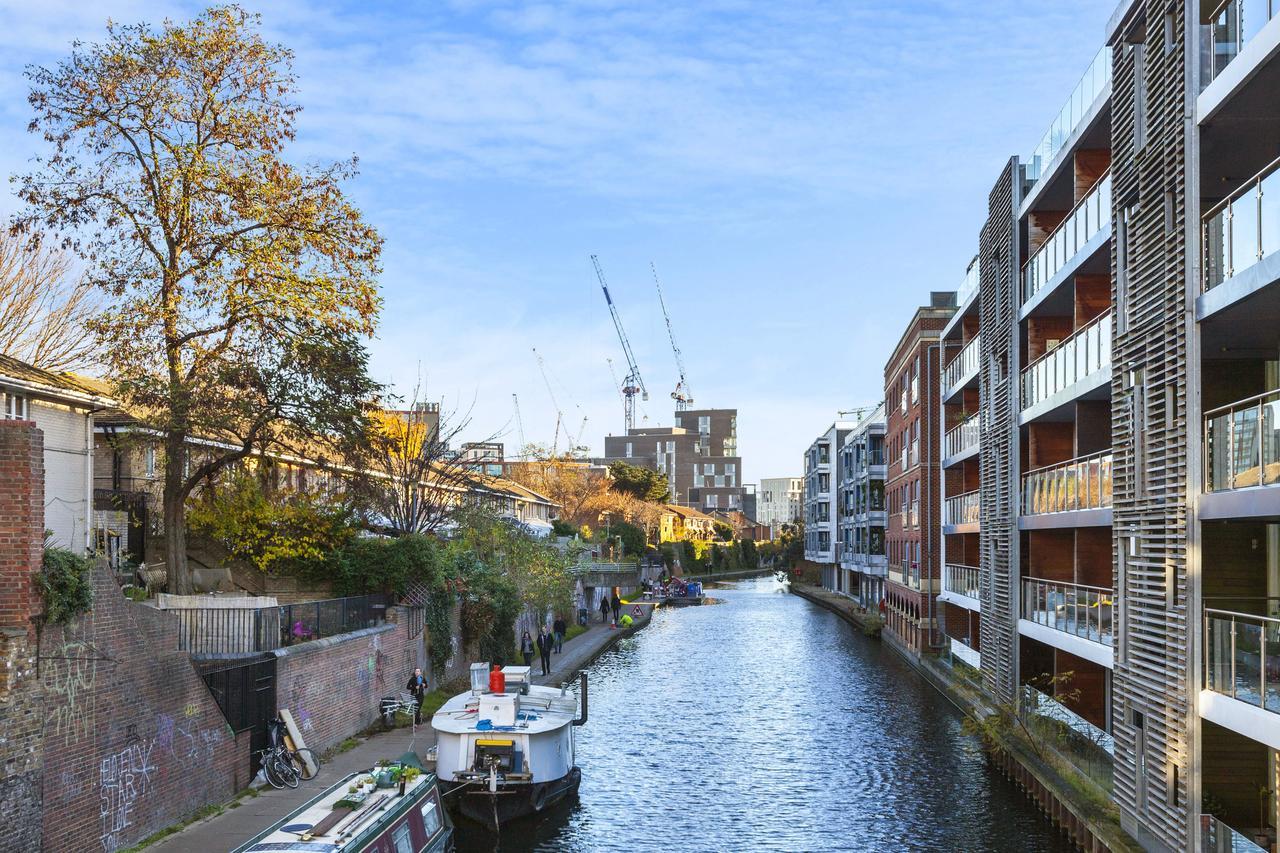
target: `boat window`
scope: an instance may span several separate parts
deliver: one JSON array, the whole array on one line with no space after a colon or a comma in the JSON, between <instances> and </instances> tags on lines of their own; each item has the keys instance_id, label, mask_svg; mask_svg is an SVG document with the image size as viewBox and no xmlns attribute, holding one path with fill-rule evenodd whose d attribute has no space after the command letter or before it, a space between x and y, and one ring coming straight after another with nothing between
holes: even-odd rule
<instances>
[{"instance_id":1,"label":"boat window","mask_svg":"<svg viewBox=\"0 0 1280 853\"><path fill-rule=\"evenodd\" d=\"M427 838L433 837L440 828L441 822L438 802L433 794L425 800L421 808L421 813Z\"/></svg>"},{"instance_id":2,"label":"boat window","mask_svg":"<svg viewBox=\"0 0 1280 853\"><path fill-rule=\"evenodd\" d=\"M410 836L411 831L409 823L405 820L393 833L393 841L396 853L413 853L413 847Z\"/></svg>"}]
</instances>

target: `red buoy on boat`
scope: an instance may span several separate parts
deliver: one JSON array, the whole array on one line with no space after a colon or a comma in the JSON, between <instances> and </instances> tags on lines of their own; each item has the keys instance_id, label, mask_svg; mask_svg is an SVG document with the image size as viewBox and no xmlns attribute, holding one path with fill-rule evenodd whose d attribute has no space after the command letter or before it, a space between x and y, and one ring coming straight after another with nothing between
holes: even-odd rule
<instances>
[{"instance_id":1,"label":"red buoy on boat","mask_svg":"<svg viewBox=\"0 0 1280 853\"><path fill-rule=\"evenodd\" d=\"M499 665L494 664L489 677L489 689L491 693L496 693L500 694L505 692L505 676Z\"/></svg>"}]
</instances>

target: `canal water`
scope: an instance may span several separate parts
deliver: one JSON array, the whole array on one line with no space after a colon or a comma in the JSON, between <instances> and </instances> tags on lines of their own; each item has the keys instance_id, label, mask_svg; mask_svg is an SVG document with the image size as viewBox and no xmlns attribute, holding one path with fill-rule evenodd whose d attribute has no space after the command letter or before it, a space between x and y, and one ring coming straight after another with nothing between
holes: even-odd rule
<instances>
[{"instance_id":1,"label":"canal water","mask_svg":"<svg viewBox=\"0 0 1280 853\"><path fill-rule=\"evenodd\" d=\"M468 823L459 827L459 849L517 851L827 851L1066 851L1072 849L1015 787L990 769L961 729L961 714L888 647L863 637L835 615L785 591L770 578L709 590L723 604L657 611L651 625L603 655L589 670L590 719L578 732L578 762L584 773L578 802L561 806L532 823L508 828L499 839Z\"/></svg>"}]
</instances>

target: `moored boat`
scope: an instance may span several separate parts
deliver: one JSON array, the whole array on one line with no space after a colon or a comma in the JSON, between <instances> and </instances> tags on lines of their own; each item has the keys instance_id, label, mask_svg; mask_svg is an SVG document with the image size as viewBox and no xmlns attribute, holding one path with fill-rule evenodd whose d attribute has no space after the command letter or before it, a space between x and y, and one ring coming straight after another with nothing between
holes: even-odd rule
<instances>
[{"instance_id":1,"label":"moored boat","mask_svg":"<svg viewBox=\"0 0 1280 853\"><path fill-rule=\"evenodd\" d=\"M234 853L262 853L285 850L309 853L371 853L389 850L417 853L442 853L454 850L453 824L441 805L441 794L435 774L423 770L415 755L407 753L398 762L347 776L249 841L235 849Z\"/></svg>"},{"instance_id":2,"label":"moored boat","mask_svg":"<svg viewBox=\"0 0 1280 853\"><path fill-rule=\"evenodd\" d=\"M582 774L575 761L575 727L587 721L586 675L581 675L581 701L565 689L532 685L529 666L509 666L501 669L501 678L489 680L487 664L475 664L472 668L472 689L448 700L434 715L431 722L437 736L435 769L447 804L465 817L496 828L509 821L537 814L576 794Z\"/></svg>"}]
</instances>

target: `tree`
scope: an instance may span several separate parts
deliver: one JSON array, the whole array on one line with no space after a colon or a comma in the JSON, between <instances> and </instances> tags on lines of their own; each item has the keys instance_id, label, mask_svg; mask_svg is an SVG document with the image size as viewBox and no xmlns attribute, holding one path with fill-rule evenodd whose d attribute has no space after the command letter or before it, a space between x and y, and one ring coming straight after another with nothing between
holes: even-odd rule
<instances>
[{"instance_id":1,"label":"tree","mask_svg":"<svg viewBox=\"0 0 1280 853\"><path fill-rule=\"evenodd\" d=\"M72 276L72 259L64 252L33 244L6 230L0 232L0 352L50 371L58 371L88 367L96 361L97 343L88 323L101 309L98 290L89 282Z\"/></svg>"},{"instance_id":2,"label":"tree","mask_svg":"<svg viewBox=\"0 0 1280 853\"><path fill-rule=\"evenodd\" d=\"M669 491L666 478L657 471L616 460L608 468L613 481L612 490L629 494L640 500L662 503L669 499Z\"/></svg>"},{"instance_id":3,"label":"tree","mask_svg":"<svg viewBox=\"0 0 1280 853\"><path fill-rule=\"evenodd\" d=\"M122 404L160 434L164 451L163 518L171 590L184 594L193 590L186 552L185 501L198 483L257 451L322 439L341 446L363 431L367 401L380 390L368 378L362 337L372 334L380 302L375 281L382 239L342 193L341 184L356 174L356 160L299 169L282 158L296 132L292 52L260 38L258 18L235 6L213 7L187 24L108 24L104 43L74 45L71 57L52 68L29 68L32 128L54 149L32 172L15 179L24 208L13 225L37 245L41 231L55 233L87 262L86 277L109 297L110 307L90 324L102 346L104 366ZM195 461L188 459L188 439L194 436L218 441Z\"/></svg>"},{"instance_id":4,"label":"tree","mask_svg":"<svg viewBox=\"0 0 1280 853\"><path fill-rule=\"evenodd\" d=\"M645 530L639 526L623 519L612 523L610 527L611 536L620 540L623 553L639 556L643 554L646 548L647 540Z\"/></svg>"},{"instance_id":5,"label":"tree","mask_svg":"<svg viewBox=\"0 0 1280 853\"><path fill-rule=\"evenodd\" d=\"M598 470L593 471L584 463L566 456L554 455L531 446L535 458L509 466L508 475L512 480L545 496L560 506L560 517L571 524L595 523L596 517L587 507L598 502L609 490L609 480Z\"/></svg>"},{"instance_id":6,"label":"tree","mask_svg":"<svg viewBox=\"0 0 1280 853\"><path fill-rule=\"evenodd\" d=\"M713 521L713 528L720 541L727 542L732 542L734 535L734 530L732 525L727 522L720 520Z\"/></svg>"}]
</instances>

